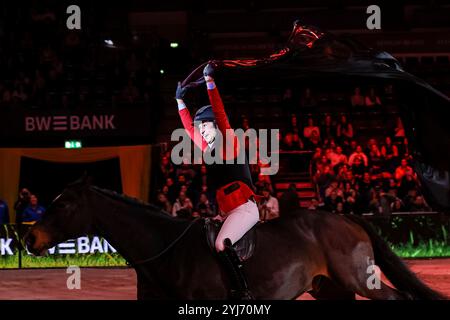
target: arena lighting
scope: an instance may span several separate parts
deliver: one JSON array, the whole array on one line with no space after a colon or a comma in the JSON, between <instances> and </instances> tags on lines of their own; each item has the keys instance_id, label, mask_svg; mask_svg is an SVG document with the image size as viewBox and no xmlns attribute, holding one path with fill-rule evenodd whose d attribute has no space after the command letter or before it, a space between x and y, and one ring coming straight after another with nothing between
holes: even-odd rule
<instances>
[{"instance_id":1,"label":"arena lighting","mask_svg":"<svg viewBox=\"0 0 450 320\"><path fill-rule=\"evenodd\" d=\"M104 42L106 44L112 46L114 45L113 41L109 39L105 39Z\"/></svg>"},{"instance_id":2,"label":"arena lighting","mask_svg":"<svg viewBox=\"0 0 450 320\"><path fill-rule=\"evenodd\" d=\"M78 149L82 148L82 145L81 141L75 140L67 140L69 141L65 141L65 148L68 149Z\"/></svg>"},{"instance_id":3,"label":"arena lighting","mask_svg":"<svg viewBox=\"0 0 450 320\"><path fill-rule=\"evenodd\" d=\"M164 70L162 68L160 71L161 74L164 74Z\"/></svg>"},{"instance_id":4,"label":"arena lighting","mask_svg":"<svg viewBox=\"0 0 450 320\"><path fill-rule=\"evenodd\" d=\"M176 42L171 42L170 45L171 48L176 48L180 45Z\"/></svg>"}]
</instances>

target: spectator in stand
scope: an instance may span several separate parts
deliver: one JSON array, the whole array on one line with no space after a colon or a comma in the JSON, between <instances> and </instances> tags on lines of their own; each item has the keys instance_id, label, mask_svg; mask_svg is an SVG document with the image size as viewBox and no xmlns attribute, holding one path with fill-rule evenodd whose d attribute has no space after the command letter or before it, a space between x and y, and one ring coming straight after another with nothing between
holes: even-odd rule
<instances>
[{"instance_id":1,"label":"spectator in stand","mask_svg":"<svg viewBox=\"0 0 450 320\"><path fill-rule=\"evenodd\" d=\"M336 125L333 121L331 115L327 114L325 117L324 122L320 130L321 134L321 137L324 139L333 139L335 138L337 133L337 129Z\"/></svg>"},{"instance_id":2,"label":"spectator in stand","mask_svg":"<svg viewBox=\"0 0 450 320\"><path fill-rule=\"evenodd\" d=\"M368 165L368 157L363 153L362 148L362 147L358 145L356 148L356 151L350 155L348 162L349 166L353 166L357 160L359 160L363 163L364 167L367 167Z\"/></svg>"},{"instance_id":3,"label":"spectator in stand","mask_svg":"<svg viewBox=\"0 0 450 320\"><path fill-rule=\"evenodd\" d=\"M174 173L175 172L172 164L167 156L163 156L161 159L161 162L159 170L160 170L160 178L161 180L165 180L170 177L173 177Z\"/></svg>"},{"instance_id":4,"label":"spectator in stand","mask_svg":"<svg viewBox=\"0 0 450 320\"><path fill-rule=\"evenodd\" d=\"M388 135L385 139L385 143L382 145L381 150L381 155L383 159L383 168L387 171L393 173L398 163L399 152L397 146L392 143L392 140Z\"/></svg>"},{"instance_id":5,"label":"spectator in stand","mask_svg":"<svg viewBox=\"0 0 450 320\"><path fill-rule=\"evenodd\" d=\"M317 101L315 97L312 95L311 90L310 88L305 88L305 90L301 97L300 102L301 107L313 107L317 105Z\"/></svg>"},{"instance_id":6,"label":"spectator in stand","mask_svg":"<svg viewBox=\"0 0 450 320\"><path fill-rule=\"evenodd\" d=\"M394 136L397 140L398 137L400 142L401 141L405 138L405 132L404 128L403 123L400 117L397 117L396 120L396 126L394 130Z\"/></svg>"},{"instance_id":7,"label":"spectator in stand","mask_svg":"<svg viewBox=\"0 0 450 320\"><path fill-rule=\"evenodd\" d=\"M376 94L374 86L369 89L369 93L365 98L365 105L368 107L381 106L381 104L382 104L380 99Z\"/></svg>"},{"instance_id":8,"label":"spectator in stand","mask_svg":"<svg viewBox=\"0 0 450 320\"><path fill-rule=\"evenodd\" d=\"M307 121L308 125L306 126L305 127L303 131L303 136L308 139L310 139L315 130L320 137L320 129L314 123L313 119L310 116Z\"/></svg>"},{"instance_id":9,"label":"spectator in stand","mask_svg":"<svg viewBox=\"0 0 450 320\"><path fill-rule=\"evenodd\" d=\"M339 146L337 146L335 150L331 149L327 149L330 150L327 155L327 157L330 161L331 166L334 170L338 170L341 165L347 164L347 156L343 154L343 149Z\"/></svg>"},{"instance_id":10,"label":"spectator in stand","mask_svg":"<svg viewBox=\"0 0 450 320\"><path fill-rule=\"evenodd\" d=\"M325 197L325 190L329 185L334 178L334 175L331 169L330 165L324 165L319 168L318 169L313 179L317 185L320 199L323 200Z\"/></svg>"},{"instance_id":11,"label":"spectator in stand","mask_svg":"<svg viewBox=\"0 0 450 320\"><path fill-rule=\"evenodd\" d=\"M347 117L345 115L341 115L340 120L337 126L337 137L340 143L347 144L352 140L354 135L353 128L352 124L351 123L347 121Z\"/></svg>"},{"instance_id":12,"label":"spectator in stand","mask_svg":"<svg viewBox=\"0 0 450 320\"><path fill-rule=\"evenodd\" d=\"M400 186L401 181L404 176L408 174L413 176L414 178L415 176L415 174L413 170L408 164L408 163L407 159L402 159L401 162L400 166L397 167L395 171L395 178Z\"/></svg>"},{"instance_id":13,"label":"spectator in stand","mask_svg":"<svg viewBox=\"0 0 450 320\"><path fill-rule=\"evenodd\" d=\"M330 196L332 192L336 192L337 196L344 198L344 193L341 186L340 185L339 181L337 179L333 179L329 185L325 190L325 197L329 197Z\"/></svg>"},{"instance_id":14,"label":"spectator in stand","mask_svg":"<svg viewBox=\"0 0 450 320\"><path fill-rule=\"evenodd\" d=\"M342 202L338 202L336 206L336 209L334 213L339 214L343 214L347 213L345 209L344 203Z\"/></svg>"},{"instance_id":15,"label":"spectator in stand","mask_svg":"<svg viewBox=\"0 0 450 320\"><path fill-rule=\"evenodd\" d=\"M164 185L163 189L167 188L167 192L166 194L168 198L168 200L172 203L176 200L177 194L177 187L174 182L172 178L167 178L166 180L165 187Z\"/></svg>"},{"instance_id":16,"label":"spectator in stand","mask_svg":"<svg viewBox=\"0 0 450 320\"><path fill-rule=\"evenodd\" d=\"M198 212L199 216L202 217L212 217L216 216L216 212L214 207L209 201L208 197L206 193L201 193L200 196L199 201L196 207L196 212Z\"/></svg>"},{"instance_id":17,"label":"spectator in stand","mask_svg":"<svg viewBox=\"0 0 450 320\"><path fill-rule=\"evenodd\" d=\"M336 212L337 207L338 203L344 202L341 196L340 197L336 191L332 191L329 196L328 195L325 199L325 209L334 213Z\"/></svg>"},{"instance_id":18,"label":"spectator in stand","mask_svg":"<svg viewBox=\"0 0 450 320\"><path fill-rule=\"evenodd\" d=\"M369 153L368 157L370 168L371 173L373 174L377 174L381 173L383 163L383 159L376 143L371 145L371 149Z\"/></svg>"},{"instance_id":19,"label":"spectator in stand","mask_svg":"<svg viewBox=\"0 0 450 320\"><path fill-rule=\"evenodd\" d=\"M27 188L23 188L19 193L19 197L16 201L14 205L14 207L16 214L16 224L19 224L23 222L22 218L24 210L30 205L30 198L31 194L29 190Z\"/></svg>"},{"instance_id":20,"label":"spectator in stand","mask_svg":"<svg viewBox=\"0 0 450 320\"><path fill-rule=\"evenodd\" d=\"M299 203L299 199L295 183L290 183L287 190L284 192L280 198L279 203L279 207L280 215L283 216L287 216L294 213L296 210L300 208Z\"/></svg>"},{"instance_id":21,"label":"spectator in stand","mask_svg":"<svg viewBox=\"0 0 450 320\"><path fill-rule=\"evenodd\" d=\"M28 207L23 211L22 220L22 222L34 223L40 220L42 216L45 211L44 207L40 206L38 202L38 198L34 195L30 195L30 203Z\"/></svg>"},{"instance_id":22,"label":"spectator in stand","mask_svg":"<svg viewBox=\"0 0 450 320\"><path fill-rule=\"evenodd\" d=\"M426 202L423 196L417 195L410 204L409 209L410 211L415 212L419 211L423 212L427 212L432 210Z\"/></svg>"},{"instance_id":23,"label":"spectator in stand","mask_svg":"<svg viewBox=\"0 0 450 320\"><path fill-rule=\"evenodd\" d=\"M351 97L351 105L354 107L361 107L365 105L365 100L363 95L361 95L361 91L359 87L357 87L354 89L354 93Z\"/></svg>"},{"instance_id":24,"label":"spectator in stand","mask_svg":"<svg viewBox=\"0 0 450 320\"><path fill-rule=\"evenodd\" d=\"M398 198L393 202L391 204L391 212L400 212L404 211L404 207L403 203L400 198L399 200Z\"/></svg>"},{"instance_id":25,"label":"spectator in stand","mask_svg":"<svg viewBox=\"0 0 450 320\"><path fill-rule=\"evenodd\" d=\"M409 190L416 189L418 188L417 182L414 175L410 173L406 173L403 177L400 182L400 184L398 188L398 196L402 198L406 196L408 194Z\"/></svg>"},{"instance_id":26,"label":"spectator in stand","mask_svg":"<svg viewBox=\"0 0 450 320\"><path fill-rule=\"evenodd\" d=\"M172 214L172 205L164 192L159 192L157 196L157 200L155 204L155 205L160 208L166 212L170 214Z\"/></svg>"},{"instance_id":27,"label":"spectator in stand","mask_svg":"<svg viewBox=\"0 0 450 320\"><path fill-rule=\"evenodd\" d=\"M0 199L0 225L2 224L6 224L10 222L9 211L8 205L7 204L4 200Z\"/></svg>"},{"instance_id":28,"label":"spectator in stand","mask_svg":"<svg viewBox=\"0 0 450 320\"><path fill-rule=\"evenodd\" d=\"M272 184L271 183L270 177L269 175L265 175L261 173L258 176L258 180L255 182L256 194L262 194L262 191L266 189L271 193L273 192Z\"/></svg>"},{"instance_id":29,"label":"spectator in stand","mask_svg":"<svg viewBox=\"0 0 450 320\"><path fill-rule=\"evenodd\" d=\"M179 195L174 204L172 210L172 215L176 217L188 218L191 217L192 213L193 206L192 202L187 196L185 192L181 191L180 191Z\"/></svg>"},{"instance_id":30,"label":"spectator in stand","mask_svg":"<svg viewBox=\"0 0 450 320\"><path fill-rule=\"evenodd\" d=\"M262 192L262 199L258 205L260 214L260 220L263 222L274 219L279 217L279 205L278 201L275 197L271 196L269 189L264 189Z\"/></svg>"},{"instance_id":31,"label":"spectator in stand","mask_svg":"<svg viewBox=\"0 0 450 320\"><path fill-rule=\"evenodd\" d=\"M290 123L290 125L287 132L290 133L299 135L300 134L299 125L297 120L297 116L295 114L291 114Z\"/></svg>"},{"instance_id":32,"label":"spectator in stand","mask_svg":"<svg viewBox=\"0 0 450 320\"><path fill-rule=\"evenodd\" d=\"M305 149L308 150L314 150L318 147L320 147L321 137L320 139L320 134L318 130L312 130L310 137L305 141Z\"/></svg>"}]
</instances>

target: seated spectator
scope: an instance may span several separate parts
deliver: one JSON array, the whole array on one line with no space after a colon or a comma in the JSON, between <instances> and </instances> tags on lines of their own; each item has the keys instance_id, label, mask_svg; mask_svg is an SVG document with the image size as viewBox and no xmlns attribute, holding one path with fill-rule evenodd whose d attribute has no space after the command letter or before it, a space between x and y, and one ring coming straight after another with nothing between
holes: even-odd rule
<instances>
[{"instance_id":1,"label":"seated spectator","mask_svg":"<svg viewBox=\"0 0 450 320\"><path fill-rule=\"evenodd\" d=\"M187 197L185 192L181 191L180 191L179 195L174 204L172 210L172 215L176 217L188 218L191 217L192 213L193 205L190 199Z\"/></svg>"},{"instance_id":2,"label":"seated spectator","mask_svg":"<svg viewBox=\"0 0 450 320\"><path fill-rule=\"evenodd\" d=\"M325 117L324 122L320 130L321 134L321 137L324 139L334 139L336 136L337 130L336 125L333 121L331 115L327 114Z\"/></svg>"},{"instance_id":3,"label":"seated spectator","mask_svg":"<svg viewBox=\"0 0 450 320\"><path fill-rule=\"evenodd\" d=\"M400 212L404 211L404 207L403 203L400 198L399 200L398 198L393 202L391 204L391 212Z\"/></svg>"},{"instance_id":4,"label":"seated spectator","mask_svg":"<svg viewBox=\"0 0 450 320\"><path fill-rule=\"evenodd\" d=\"M170 177L173 177L174 172L175 172L172 164L167 156L163 156L161 159L160 169L159 167L160 172L159 172L161 180L164 179L164 180Z\"/></svg>"},{"instance_id":5,"label":"seated spectator","mask_svg":"<svg viewBox=\"0 0 450 320\"><path fill-rule=\"evenodd\" d=\"M337 146L334 152L333 148L332 150L331 148L330 151L327 155L327 157L330 161L331 167L334 168L338 168L342 165L347 164L347 156L343 154L343 151L341 147L339 146Z\"/></svg>"},{"instance_id":6,"label":"seated spectator","mask_svg":"<svg viewBox=\"0 0 450 320\"><path fill-rule=\"evenodd\" d=\"M400 141L404 138L405 138L405 132L404 128L403 123L400 117L397 117L396 122L396 126L394 130L394 137Z\"/></svg>"},{"instance_id":7,"label":"seated spectator","mask_svg":"<svg viewBox=\"0 0 450 320\"><path fill-rule=\"evenodd\" d=\"M305 149L310 150L314 150L318 147L320 146L321 138L318 130L313 130L311 133L310 137L305 141Z\"/></svg>"},{"instance_id":8,"label":"seated spectator","mask_svg":"<svg viewBox=\"0 0 450 320\"><path fill-rule=\"evenodd\" d=\"M304 127L303 134L304 137L308 139L310 139L314 131L316 131L318 136L320 137L320 131L319 127L315 126L312 118L308 118L308 125Z\"/></svg>"},{"instance_id":9,"label":"seated spectator","mask_svg":"<svg viewBox=\"0 0 450 320\"><path fill-rule=\"evenodd\" d=\"M157 201L156 199L155 205L166 212L170 214L172 214L172 205L164 192L159 192L157 196Z\"/></svg>"},{"instance_id":10,"label":"seated spectator","mask_svg":"<svg viewBox=\"0 0 450 320\"><path fill-rule=\"evenodd\" d=\"M31 195L30 198L30 205L23 211L22 218L22 222L27 222L32 223L36 222L40 220L45 210L43 207L38 204L38 199L35 195Z\"/></svg>"},{"instance_id":11,"label":"seated spectator","mask_svg":"<svg viewBox=\"0 0 450 320\"><path fill-rule=\"evenodd\" d=\"M361 146L357 146L356 151L349 156L348 162L349 166L353 166L355 162L355 161L359 159L363 164L366 168L368 165L368 157L363 153L362 148Z\"/></svg>"},{"instance_id":12,"label":"seated spectator","mask_svg":"<svg viewBox=\"0 0 450 320\"><path fill-rule=\"evenodd\" d=\"M340 140L340 143L348 144L351 139L353 139L354 133L352 124L347 121L347 117L345 115L341 115L340 119L337 125L337 137L339 142Z\"/></svg>"},{"instance_id":13,"label":"seated spectator","mask_svg":"<svg viewBox=\"0 0 450 320\"><path fill-rule=\"evenodd\" d=\"M206 193L201 193L200 196L199 201L196 207L196 212L198 212L199 216L202 217L212 217L216 216L216 212L214 207L210 202Z\"/></svg>"},{"instance_id":14,"label":"seated spectator","mask_svg":"<svg viewBox=\"0 0 450 320\"><path fill-rule=\"evenodd\" d=\"M295 183L291 183L288 188L281 196L279 202L279 207L280 215L285 216L287 216L299 209L299 199Z\"/></svg>"},{"instance_id":15,"label":"seated spectator","mask_svg":"<svg viewBox=\"0 0 450 320\"><path fill-rule=\"evenodd\" d=\"M402 159L401 162L400 166L397 167L395 171L395 178L397 181L399 185L403 177L407 174L409 174L413 176L414 177L415 175L413 169L408 165L408 161L406 159Z\"/></svg>"},{"instance_id":16,"label":"seated spectator","mask_svg":"<svg viewBox=\"0 0 450 320\"><path fill-rule=\"evenodd\" d=\"M357 107L364 106L365 102L364 97L365 96L361 95L361 91L359 87L357 87L354 89L354 93L351 97L351 104L353 107Z\"/></svg>"},{"instance_id":17,"label":"seated spectator","mask_svg":"<svg viewBox=\"0 0 450 320\"><path fill-rule=\"evenodd\" d=\"M389 172L393 173L395 169L398 164L398 160L399 154L397 146L392 143L392 140L389 136L385 138L385 143L382 145L381 150L381 155L383 159L383 169Z\"/></svg>"},{"instance_id":18,"label":"seated spectator","mask_svg":"<svg viewBox=\"0 0 450 320\"><path fill-rule=\"evenodd\" d=\"M371 144L371 149L368 156L369 163L371 168L370 169L372 174L377 174L381 172L383 161L381 154L381 153L378 148L377 144Z\"/></svg>"},{"instance_id":19,"label":"seated spectator","mask_svg":"<svg viewBox=\"0 0 450 320\"><path fill-rule=\"evenodd\" d=\"M19 196L14 205L14 209L16 214L16 224L20 224L23 221L22 218L24 210L29 207L30 203L30 198L31 194L29 190L26 188L22 188L19 193Z\"/></svg>"},{"instance_id":20,"label":"seated spectator","mask_svg":"<svg viewBox=\"0 0 450 320\"><path fill-rule=\"evenodd\" d=\"M287 133L283 140L282 149L282 150L289 151L295 151L303 149L304 146L302 142L297 134L289 133Z\"/></svg>"},{"instance_id":21,"label":"seated spectator","mask_svg":"<svg viewBox=\"0 0 450 320\"><path fill-rule=\"evenodd\" d=\"M337 196L344 198L344 194L339 182L335 179L333 179L329 185L325 190L325 198L330 196L332 192L336 192Z\"/></svg>"},{"instance_id":22,"label":"seated spectator","mask_svg":"<svg viewBox=\"0 0 450 320\"><path fill-rule=\"evenodd\" d=\"M289 127L287 132L290 133L299 135L300 134L299 127L297 119L297 116L295 114L291 114L290 123Z\"/></svg>"},{"instance_id":23,"label":"seated spectator","mask_svg":"<svg viewBox=\"0 0 450 320\"><path fill-rule=\"evenodd\" d=\"M312 95L311 90L310 88L305 88L305 90L303 94L301 96L300 103L301 107L312 107L317 105L317 101L315 97Z\"/></svg>"},{"instance_id":24,"label":"seated spectator","mask_svg":"<svg viewBox=\"0 0 450 320\"><path fill-rule=\"evenodd\" d=\"M256 194L262 194L262 192L264 189L268 189L271 194L273 191L271 180L269 175L265 175L260 173L258 176L258 180L254 184L256 188Z\"/></svg>"},{"instance_id":25,"label":"seated spectator","mask_svg":"<svg viewBox=\"0 0 450 320\"><path fill-rule=\"evenodd\" d=\"M172 178L167 178L166 181L165 186L163 186L163 191L166 195L167 196L169 201L172 203L176 200L177 194L177 189L179 189L175 183L174 182Z\"/></svg>"},{"instance_id":26,"label":"seated spectator","mask_svg":"<svg viewBox=\"0 0 450 320\"><path fill-rule=\"evenodd\" d=\"M419 195L415 197L411 203L410 201L409 210L413 212L421 211L426 212L431 211L431 209L424 199L424 197Z\"/></svg>"},{"instance_id":27,"label":"seated spectator","mask_svg":"<svg viewBox=\"0 0 450 320\"><path fill-rule=\"evenodd\" d=\"M0 225L2 224L6 224L10 222L9 211L8 205L7 204L4 200L0 199Z\"/></svg>"},{"instance_id":28,"label":"seated spectator","mask_svg":"<svg viewBox=\"0 0 450 320\"><path fill-rule=\"evenodd\" d=\"M340 197L336 191L332 191L329 196L328 195L325 199L325 209L334 213L336 211L338 203L339 203L343 202L343 198L341 196Z\"/></svg>"},{"instance_id":29,"label":"seated spectator","mask_svg":"<svg viewBox=\"0 0 450 320\"><path fill-rule=\"evenodd\" d=\"M342 202L338 202L336 206L336 210L333 213L339 214L343 214L347 213L345 209L344 203Z\"/></svg>"},{"instance_id":30,"label":"seated spectator","mask_svg":"<svg viewBox=\"0 0 450 320\"><path fill-rule=\"evenodd\" d=\"M274 219L279 217L280 213L279 212L279 204L277 199L271 195L270 191L268 189L264 189L262 192L262 199L258 205L260 214L260 220L263 222Z\"/></svg>"},{"instance_id":31,"label":"seated spectator","mask_svg":"<svg viewBox=\"0 0 450 320\"><path fill-rule=\"evenodd\" d=\"M365 98L365 104L367 107L380 106L382 105L380 98L376 95L375 90L376 89L372 87L371 89L370 87L369 93Z\"/></svg>"},{"instance_id":32,"label":"seated spectator","mask_svg":"<svg viewBox=\"0 0 450 320\"><path fill-rule=\"evenodd\" d=\"M400 184L398 187L398 196L402 198L406 196L407 195L409 190L416 189L417 189L417 182L413 174L408 173L403 176L403 177L400 182Z\"/></svg>"}]
</instances>

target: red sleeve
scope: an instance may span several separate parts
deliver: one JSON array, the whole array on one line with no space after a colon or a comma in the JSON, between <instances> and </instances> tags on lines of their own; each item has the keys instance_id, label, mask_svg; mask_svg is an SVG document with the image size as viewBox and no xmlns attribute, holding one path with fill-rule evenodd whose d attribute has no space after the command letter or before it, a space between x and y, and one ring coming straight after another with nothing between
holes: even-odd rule
<instances>
[{"instance_id":1,"label":"red sleeve","mask_svg":"<svg viewBox=\"0 0 450 320\"><path fill-rule=\"evenodd\" d=\"M207 142L202 138L200 133L197 128L194 127L192 123L192 119L188 109L184 108L185 109L179 110L179 113L183 126L191 139L203 152L207 147Z\"/></svg>"},{"instance_id":2,"label":"red sleeve","mask_svg":"<svg viewBox=\"0 0 450 320\"><path fill-rule=\"evenodd\" d=\"M233 149L235 154L229 156L236 158L239 153L239 142L232 129L229 123L228 118L225 111L223 102L218 91L217 87L214 87L214 89L207 89L209 98L216 120L217 125L224 138L225 138L226 144L234 143ZM226 159L228 158L225 152L225 148L224 146L223 158Z\"/></svg>"}]
</instances>

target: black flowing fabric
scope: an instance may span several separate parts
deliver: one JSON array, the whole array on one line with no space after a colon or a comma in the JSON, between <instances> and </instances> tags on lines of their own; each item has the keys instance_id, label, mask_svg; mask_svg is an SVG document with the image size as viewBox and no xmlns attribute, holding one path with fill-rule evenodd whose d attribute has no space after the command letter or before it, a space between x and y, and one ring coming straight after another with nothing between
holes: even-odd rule
<instances>
[{"instance_id":1,"label":"black flowing fabric","mask_svg":"<svg viewBox=\"0 0 450 320\"><path fill-rule=\"evenodd\" d=\"M419 175L430 196L433 206L443 209L450 209L450 184L448 172L450 171L450 128L446 114L450 108L450 99L424 81L404 71L397 60L387 52L373 50L347 36L338 36L322 31L315 27L305 26L296 20L291 34L284 48L266 58L233 60L211 60L216 73L215 78L221 88L223 83L228 91L233 92L233 87L241 83L268 88L278 86L282 83L303 83L314 80L328 84L332 81L340 82L347 79L356 79L362 82L376 81L393 84L401 89L399 111L404 124L406 134L418 163L415 167L427 168L427 172L440 172L445 174L425 174L419 169ZM182 86L202 79L202 72L207 61L193 70L189 76L182 82Z\"/></svg>"}]
</instances>

